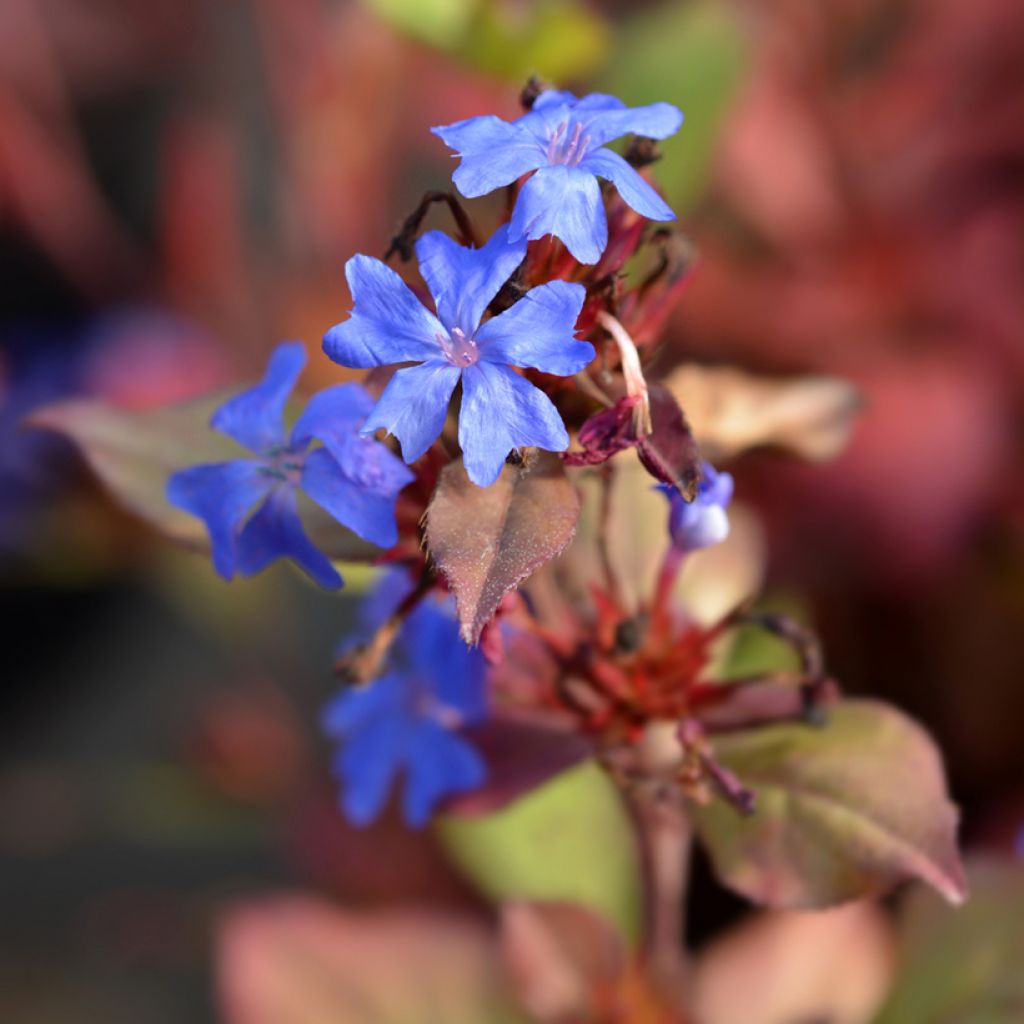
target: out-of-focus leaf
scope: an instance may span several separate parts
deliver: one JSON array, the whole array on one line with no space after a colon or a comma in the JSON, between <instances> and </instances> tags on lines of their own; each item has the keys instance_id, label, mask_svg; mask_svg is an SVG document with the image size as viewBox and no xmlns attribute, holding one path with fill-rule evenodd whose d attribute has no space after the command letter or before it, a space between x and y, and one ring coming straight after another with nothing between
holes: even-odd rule
<instances>
[{"instance_id":1,"label":"out-of-focus leaf","mask_svg":"<svg viewBox=\"0 0 1024 1024\"><path fill-rule=\"evenodd\" d=\"M709 367L690 364L678 367L665 382L685 410L703 452L711 461L730 458L750 449L769 446L783 449L809 460L822 461L835 457L846 445L863 402L858 390L840 378L810 377L779 379L760 377L732 367Z\"/></svg>"},{"instance_id":2,"label":"out-of-focus leaf","mask_svg":"<svg viewBox=\"0 0 1024 1024\"><path fill-rule=\"evenodd\" d=\"M601 90L613 93L632 105L664 100L678 105L685 115L684 125L677 135L659 144L665 158L656 166L656 175L677 211L691 207L700 196L708 178L721 121L739 85L745 65L745 50L737 8L714 0L699 0L684 4L663 3L647 9L622 28L616 39L612 62L599 82Z\"/></svg>"},{"instance_id":3,"label":"out-of-focus leaf","mask_svg":"<svg viewBox=\"0 0 1024 1024\"><path fill-rule=\"evenodd\" d=\"M578 733L495 716L479 726L467 728L464 733L487 764L487 780L483 787L445 802L445 810L462 815L476 815L495 812L557 775L589 757L593 752L593 745Z\"/></svg>"},{"instance_id":4,"label":"out-of-focus leaf","mask_svg":"<svg viewBox=\"0 0 1024 1024\"><path fill-rule=\"evenodd\" d=\"M477 15L459 49L459 55L469 62L486 71L519 83L533 72L552 82L563 82L588 76L598 67L608 50L612 35L608 24L591 6L579 0L534 0L526 4L510 3L505 0L484 0L478 7Z\"/></svg>"},{"instance_id":5,"label":"out-of-focus leaf","mask_svg":"<svg viewBox=\"0 0 1024 1024\"><path fill-rule=\"evenodd\" d=\"M532 0L523 4L504 0L363 0L374 11L399 30L488 73L519 83L534 72L555 83L591 75L606 55L612 35L607 22L583 0Z\"/></svg>"},{"instance_id":6,"label":"out-of-focus leaf","mask_svg":"<svg viewBox=\"0 0 1024 1024\"><path fill-rule=\"evenodd\" d=\"M715 738L714 757L755 793L756 812L746 818L720 800L692 809L697 829L723 882L758 903L776 907L821 907L850 899L883 893L899 882L917 878L930 884L953 904L965 899L966 889L956 843L957 810L948 799L940 756L926 731L897 710L874 701L844 701L835 706L824 729L795 724L762 727Z\"/></svg>"},{"instance_id":7,"label":"out-of-focus leaf","mask_svg":"<svg viewBox=\"0 0 1024 1024\"><path fill-rule=\"evenodd\" d=\"M507 465L497 481L485 489L470 482L460 460L446 467L426 513L426 541L431 556L444 574L456 598L462 635L467 643L476 643L481 631L492 616L503 596L539 567L562 551L573 538L580 509L580 499L556 454L540 450L528 456L521 466Z\"/></svg>"},{"instance_id":8,"label":"out-of-focus leaf","mask_svg":"<svg viewBox=\"0 0 1024 1024\"><path fill-rule=\"evenodd\" d=\"M591 1020L596 1018L595 997L619 983L627 967L627 951L620 937L605 919L586 908L566 903L516 902L502 907L501 924L502 954L518 996L531 1015L540 1021Z\"/></svg>"},{"instance_id":9,"label":"out-of-focus leaf","mask_svg":"<svg viewBox=\"0 0 1024 1024\"><path fill-rule=\"evenodd\" d=\"M399 30L425 42L449 51L458 46L481 5L481 0L363 0L368 7Z\"/></svg>"},{"instance_id":10,"label":"out-of-focus leaf","mask_svg":"<svg viewBox=\"0 0 1024 1024\"><path fill-rule=\"evenodd\" d=\"M886 916L872 903L858 903L822 912L781 911L759 914L717 940L699 956L692 980L693 1004L701 1024L769 1024L820 1021L832 1024L867 1024L885 997L893 974L893 938Z\"/></svg>"},{"instance_id":11,"label":"out-of-focus leaf","mask_svg":"<svg viewBox=\"0 0 1024 1024\"><path fill-rule=\"evenodd\" d=\"M325 902L299 895L235 908L222 921L219 938L219 982L223 1019L229 1024L443 1024L522 1024L523 1018L511 1009L503 990L495 940L480 924L448 915L404 910L369 914L345 913Z\"/></svg>"},{"instance_id":12,"label":"out-of-focus leaf","mask_svg":"<svg viewBox=\"0 0 1024 1024\"><path fill-rule=\"evenodd\" d=\"M499 812L482 818L444 818L438 826L441 838L459 865L487 895L498 902L511 899L565 901L589 907L613 922L624 936L634 940L639 934L642 910L642 881L640 860L632 823L613 784L595 763L588 762L565 773Z\"/></svg>"},{"instance_id":13,"label":"out-of-focus leaf","mask_svg":"<svg viewBox=\"0 0 1024 1024\"><path fill-rule=\"evenodd\" d=\"M170 538L202 551L208 549L208 538L203 522L168 503L165 494L167 480L173 472L191 465L251 457L231 439L209 427L210 415L225 398L222 394L179 405L144 411L127 411L95 399L74 399L49 405L32 412L25 425L62 433L77 444L93 471L121 504ZM360 540L310 502L301 502L300 506L305 524L314 542L332 558L358 560L375 558L379 549Z\"/></svg>"},{"instance_id":14,"label":"out-of-focus leaf","mask_svg":"<svg viewBox=\"0 0 1024 1024\"><path fill-rule=\"evenodd\" d=\"M913 893L903 912L901 961L896 984L874 1024L1017 1024L1024 1019L1024 864L983 862L969 866L971 897L963 907L952 912L924 890Z\"/></svg>"}]
</instances>

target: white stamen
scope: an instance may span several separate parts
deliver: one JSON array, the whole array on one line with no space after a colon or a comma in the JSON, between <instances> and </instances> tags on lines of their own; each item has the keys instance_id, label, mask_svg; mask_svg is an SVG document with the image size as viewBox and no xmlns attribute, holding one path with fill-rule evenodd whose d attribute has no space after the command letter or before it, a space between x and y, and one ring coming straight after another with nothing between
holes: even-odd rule
<instances>
[{"instance_id":1,"label":"white stamen","mask_svg":"<svg viewBox=\"0 0 1024 1024\"><path fill-rule=\"evenodd\" d=\"M627 394L632 397L639 397L639 401L633 411L634 428L638 436L648 436L653 430L647 384L642 371L638 350L633 340L620 322L608 312L602 310L598 315L598 320L619 347Z\"/></svg>"}]
</instances>

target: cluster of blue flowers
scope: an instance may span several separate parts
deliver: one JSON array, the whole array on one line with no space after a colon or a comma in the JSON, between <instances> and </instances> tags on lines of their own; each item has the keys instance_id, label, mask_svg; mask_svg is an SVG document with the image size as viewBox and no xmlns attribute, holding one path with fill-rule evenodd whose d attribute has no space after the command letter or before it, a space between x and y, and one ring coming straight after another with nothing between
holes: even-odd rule
<instances>
[{"instance_id":1,"label":"cluster of blue flowers","mask_svg":"<svg viewBox=\"0 0 1024 1024\"><path fill-rule=\"evenodd\" d=\"M661 140L678 130L683 115L667 103L631 109L613 97L597 94L578 99L568 92L542 92L529 112L512 123L487 115L432 130L462 158L453 179L465 197L481 196L530 174L520 189L512 216L481 248L462 246L435 230L415 244L420 273L434 302L426 307L398 274L379 260L357 254L344 268L354 304L351 315L325 333L324 351L346 368L367 368L399 364L377 402L356 383L331 387L313 396L286 436L284 409L306 359L301 344L284 344L275 349L263 381L219 407L210 424L248 449L253 457L185 469L170 477L168 500L206 522L216 570L226 578L258 572L276 558L289 557L325 588L341 587L341 575L305 533L295 501L300 490L347 528L385 549L398 542L394 503L414 475L374 434L380 428L397 437L406 464L420 459L442 432L456 385L462 384L458 439L468 477L484 487L497 480L511 450L528 446L564 452L570 440L553 402L515 368L571 377L595 359L594 347L574 334L586 294L583 285L557 280L527 290L508 309L488 315L492 303L526 257L528 242L552 234L580 263L597 263L608 243L608 228L598 177L610 180L631 209L652 220L674 220L674 214L649 184L606 144L630 132ZM485 718L485 666L482 653L463 644L449 603L426 598L405 618L382 675L363 687L346 690L325 709L324 729L341 744L334 766L343 788L342 806L352 822L363 825L379 816L399 775L404 778L403 810L410 825L424 824L444 797L479 787L487 774L482 758L458 730ZM725 538L732 479L707 467L700 493L692 506L673 496L670 528L675 544L690 551ZM362 629L372 632L394 613L408 589L408 579L399 572L368 600Z\"/></svg>"}]
</instances>

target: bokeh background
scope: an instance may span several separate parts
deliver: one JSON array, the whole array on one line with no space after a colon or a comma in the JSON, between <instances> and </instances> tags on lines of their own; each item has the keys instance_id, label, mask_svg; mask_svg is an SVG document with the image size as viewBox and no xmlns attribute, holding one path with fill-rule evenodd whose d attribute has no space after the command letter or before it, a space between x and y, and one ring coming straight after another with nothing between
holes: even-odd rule
<instances>
[{"instance_id":1,"label":"bokeh background","mask_svg":"<svg viewBox=\"0 0 1024 1024\"><path fill-rule=\"evenodd\" d=\"M355 250L379 255L426 188L445 187L452 159L426 128L488 111L515 117L519 87L531 72L564 86L614 92L633 104L669 99L687 113L683 131L667 143L657 173L701 259L668 333L672 359L736 365L771 374L830 373L856 382L865 404L848 451L824 467L753 453L732 467L742 499L759 510L769 535L768 600L802 614L821 632L832 670L848 691L890 699L928 724L944 751L968 846L1012 857L1024 844L1024 8L1014 0L810 0L587 3L583 0L148 0L5 0L0 7L0 578L4 641L0 765L0 1019L18 1024L218 1021L215 947L221 913L236 900L286 887L313 890L362 906L411 900L473 910L479 900L426 836L406 837L391 820L369 833L351 833L336 814L316 713L333 686L328 667L362 578L338 599L316 592L285 568L225 587L202 560L173 548L112 504L67 443L20 425L27 412L46 401L82 393L140 410L254 377L277 339L301 338L315 354L322 332L349 308L341 266ZM699 867L692 937L703 940L740 912ZM308 386L337 381L335 366L312 358Z\"/></svg>"}]
</instances>

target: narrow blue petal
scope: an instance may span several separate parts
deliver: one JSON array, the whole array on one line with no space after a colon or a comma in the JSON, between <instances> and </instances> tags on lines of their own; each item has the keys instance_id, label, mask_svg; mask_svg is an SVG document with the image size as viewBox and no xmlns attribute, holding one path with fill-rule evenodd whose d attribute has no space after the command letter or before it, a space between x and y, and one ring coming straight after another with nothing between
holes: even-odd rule
<instances>
[{"instance_id":1,"label":"narrow blue petal","mask_svg":"<svg viewBox=\"0 0 1024 1024\"><path fill-rule=\"evenodd\" d=\"M459 442L463 452L465 468L470 479L479 486L490 486L500 475L506 456L511 449L527 445L560 452L568 447L569 438L558 412L546 395L509 367L482 361L463 371L463 397L459 423Z\"/></svg>"},{"instance_id":2,"label":"narrow blue petal","mask_svg":"<svg viewBox=\"0 0 1024 1024\"><path fill-rule=\"evenodd\" d=\"M467 646L461 639L451 599L442 603L434 600L421 602L405 621L402 632L402 646L408 669L429 682L434 696L445 707L458 711L461 719L468 724L479 721L485 716L487 707L485 687L486 661L479 648Z\"/></svg>"},{"instance_id":3,"label":"narrow blue petal","mask_svg":"<svg viewBox=\"0 0 1024 1024\"><path fill-rule=\"evenodd\" d=\"M294 489L288 485L276 489L245 525L237 541L237 570L244 576L255 574L279 558L291 558L316 582L326 589L339 589L343 584L343 580L329 560L309 539L298 515Z\"/></svg>"},{"instance_id":4,"label":"narrow blue petal","mask_svg":"<svg viewBox=\"0 0 1024 1024\"><path fill-rule=\"evenodd\" d=\"M532 368L561 376L568 376L580 371L594 359L595 352L591 343L574 339L575 325L586 295L583 285L559 281L553 281L532 289L511 307L482 325L476 336L482 360Z\"/></svg>"},{"instance_id":5,"label":"narrow blue petal","mask_svg":"<svg viewBox=\"0 0 1024 1024\"><path fill-rule=\"evenodd\" d=\"M591 150L629 133L656 139L663 139L677 133L683 121L683 114L678 108L670 104L661 102L642 107L632 108L610 106L606 103L612 97L601 97L602 105L596 99L592 105L587 104L588 97L579 103L573 113L575 118L584 124L584 132L589 137Z\"/></svg>"},{"instance_id":6,"label":"narrow blue petal","mask_svg":"<svg viewBox=\"0 0 1024 1024\"><path fill-rule=\"evenodd\" d=\"M446 361L432 360L421 365L397 370L362 429L364 435L382 427L399 439L405 461L410 464L423 455L443 429L450 399L462 371Z\"/></svg>"},{"instance_id":7,"label":"narrow blue petal","mask_svg":"<svg viewBox=\"0 0 1024 1024\"><path fill-rule=\"evenodd\" d=\"M403 717L387 715L375 718L343 745L333 764L343 786L342 804L346 815L353 824L361 827L370 823L378 817L386 804L389 792L401 766L409 741L410 722Z\"/></svg>"},{"instance_id":8,"label":"narrow blue petal","mask_svg":"<svg viewBox=\"0 0 1024 1024\"><path fill-rule=\"evenodd\" d=\"M510 238L537 239L549 234L561 239L578 262L592 264L598 261L607 243L607 223L599 185L593 174L564 166L551 166L543 168L525 182L518 196L510 226Z\"/></svg>"},{"instance_id":9,"label":"narrow blue petal","mask_svg":"<svg viewBox=\"0 0 1024 1024\"><path fill-rule=\"evenodd\" d=\"M204 520L209 533L214 567L224 579L231 579L236 571L236 535L249 512L277 483L261 463L253 460L238 460L230 462L194 466L175 473L167 480L166 497L171 504Z\"/></svg>"},{"instance_id":10,"label":"narrow blue petal","mask_svg":"<svg viewBox=\"0 0 1024 1024\"><path fill-rule=\"evenodd\" d=\"M574 93L567 91L550 89L542 92L535 100L532 109L540 111L552 107L562 106L573 107L579 102Z\"/></svg>"},{"instance_id":11,"label":"narrow blue petal","mask_svg":"<svg viewBox=\"0 0 1024 1024\"><path fill-rule=\"evenodd\" d=\"M315 438L321 441L331 450L342 449L349 438L355 435L374 406L374 400L363 387L355 383L347 383L329 387L312 396L293 428L291 436L291 446L299 451Z\"/></svg>"},{"instance_id":12,"label":"narrow blue petal","mask_svg":"<svg viewBox=\"0 0 1024 1024\"><path fill-rule=\"evenodd\" d=\"M524 174L543 165L546 159L544 150L533 136L518 123L509 123L493 115L483 115L445 126L434 127L430 130L461 157L460 165L453 174L453 180L460 192L468 198L478 197L511 183Z\"/></svg>"},{"instance_id":13,"label":"narrow blue petal","mask_svg":"<svg viewBox=\"0 0 1024 1024\"><path fill-rule=\"evenodd\" d=\"M211 426L231 437L252 451L261 454L284 443L283 413L286 402L305 364L306 358L305 348L300 342L278 344L271 355L266 373L260 384L230 399L216 410L211 419Z\"/></svg>"},{"instance_id":14,"label":"narrow blue petal","mask_svg":"<svg viewBox=\"0 0 1024 1024\"><path fill-rule=\"evenodd\" d=\"M389 548L397 544L398 534L394 510L396 492L389 486L388 491L372 489L347 477L332 454L326 448L317 448L307 456L302 473L301 486L304 492L338 521L366 540L383 548ZM384 455L397 462L382 446L378 445ZM398 467L407 474L405 467L398 463Z\"/></svg>"},{"instance_id":15,"label":"narrow blue petal","mask_svg":"<svg viewBox=\"0 0 1024 1024\"><path fill-rule=\"evenodd\" d=\"M478 326L486 308L525 257L527 245L525 240L509 243L507 226L501 226L482 248L463 247L442 232L432 231L421 237L416 244L419 267L435 301L439 318L446 328L458 327L470 337Z\"/></svg>"},{"instance_id":16,"label":"narrow blue petal","mask_svg":"<svg viewBox=\"0 0 1024 1024\"><path fill-rule=\"evenodd\" d=\"M404 684L400 676L392 673L381 677L368 686L346 688L324 707L321 718L321 725L325 733L335 739L341 739L356 733L377 716L392 714L400 710Z\"/></svg>"},{"instance_id":17,"label":"narrow blue petal","mask_svg":"<svg viewBox=\"0 0 1024 1024\"><path fill-rule=\"evenodd\" d=\"M487 776L486 766L480 754L464 739L431 720L423 720L410 738L407 754L407 778L403 801L403 809L406 820L411 827L421 827L428 822L437 804L443 797L476 789L483 784Z\"/></svg>"},{"instance_id":18,"label":"narrow blue petal","mask_svg":"<svg viewBox=\"0 0 1024 1024\"><path fill-rule=\"evenodd\" d=\"M601 148L590 152L579 165L581 169L612 181L624 201L639 214L654 221L668 221L676 219L674 212L657 193L625 159L610 150Z\"/></svg>"},{"instance_id":19,"label":"narrow blue petal","mask_svg":"<svg viewBox=\"0 0 1024 1024\"><path fill-rule=\"evenodd\" d=\"M347 262L345 270L355 308L349 318L329 329L323 340L324 351L335 363L354 368L366 368L408 361L429 360L440 352L438 338L444 331L439 321L420 301L397 273L378 259L357 254Z\"/></svg>"}]
</instances>

